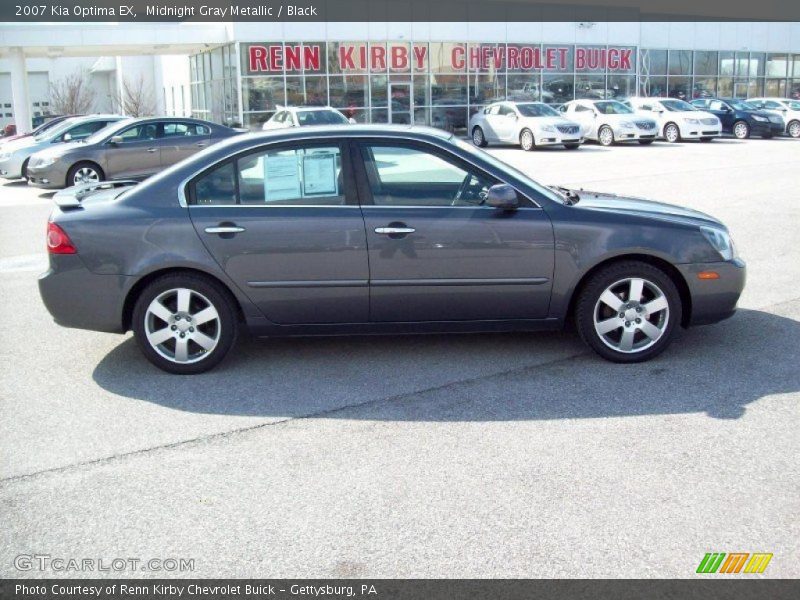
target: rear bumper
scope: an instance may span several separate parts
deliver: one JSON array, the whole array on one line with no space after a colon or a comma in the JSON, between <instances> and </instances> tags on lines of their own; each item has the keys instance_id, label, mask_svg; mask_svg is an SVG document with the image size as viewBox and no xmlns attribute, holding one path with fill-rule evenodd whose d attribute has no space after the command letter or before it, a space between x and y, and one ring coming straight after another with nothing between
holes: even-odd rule
<instances>
[{"instance_id":1,"label":"rear bumper","mask_svg":"<svg viewBox=\"0 0 800 600\"><path fill-rule=\"evenodd\" d=\"M51 255L49 269L38 278L40 295L45 305L57 324L66 327L116 333L123 333L122 308L129 277L113 275L100 275L93 273L86 268L78 255Z\"/></svg>"},{"instance_id":2,"label":"rear bumper","mask_svg":"<svg viewBox=\"0 0 800 600\"><path fill-rule=\"evenodd\" d=\"M700 263L677 265L689 288L692 306L689 325L698 325L714 323L730 317L735 313L738 300L744 288L746 280L746 267L744 262L738 258L731 261L708 263ZM710 271L719 274L719 279L698 279L698 273Z\"/></svg>"}]
</instances>

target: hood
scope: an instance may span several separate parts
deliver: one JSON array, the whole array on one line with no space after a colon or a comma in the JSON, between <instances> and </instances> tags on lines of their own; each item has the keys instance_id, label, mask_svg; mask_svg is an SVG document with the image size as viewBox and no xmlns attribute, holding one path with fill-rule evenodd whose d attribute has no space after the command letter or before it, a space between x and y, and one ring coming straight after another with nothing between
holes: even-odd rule
<instances>
[{"instance_id":1,"label":"hood","mask_svg":"<svg viewBox=\"0 0 800 600\"><path fill-rule=\"evenodd\" d=\"M699 211L669 204L635 197L619 196L615 194L595 192L583 190L574 190L580 197L580 201L573 207L588 210L598 210L622 214L628 214L694 225L710 225L728 230L717 219Z\"/></svg>"},{"instance_id":2,"label":"hood","mask_svg":"<svg viewBox=\"0 0 800 600\"><path fill-rule=\"evenodd\" d=\"M567 126L575 126L580 128L579 124L575 122L559 116L544 116L542 117L522 117L521 120L535 126L538 125Z\"/></svg>"},{"instance_id":3,"label":"hood","mask_svg":"<svg viewBox=\"0 0 800 600\"><path fill-rule=\"evenodd\" d=\"M36 144L35 138L31 136L20 138L21 139L12 140L2 146L2 152L8 152L12 153L15 151L30 147Z\"/></svg>"},{"instance_id":4,"label":"hood","mask_svg":"<svg viewBox=\"0 0 800 600\"><path fill-rule=\"evenodd\" d=\"M680 112L681 116L684 116L688 118L697 118L701 119L712 118L718 120L717 116L711 113L700 110L695 111L686 111Z\"/></svg>"},{"instance_id":5,"label":"hood","mask_svg":"<svg viewBox=\"0 0 800 600\"><path fill-rule=\"evenodd\" d=\"M70 142L54 144L36 152L36 157L39 158L61 157L71 151L87 145L80 142L74 141L75 142Z\"/></svg>"}]
</instances>

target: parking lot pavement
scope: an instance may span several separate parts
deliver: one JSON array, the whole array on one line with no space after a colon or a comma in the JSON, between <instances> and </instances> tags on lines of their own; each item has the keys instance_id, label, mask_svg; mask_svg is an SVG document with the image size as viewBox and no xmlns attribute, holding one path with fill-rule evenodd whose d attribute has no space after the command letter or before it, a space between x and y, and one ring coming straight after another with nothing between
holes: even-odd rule
<instances>
[{"instance_id":1,"label":"parking lot pavement","mask_svg":"<svg viewBox=\"0 0 800 600\"><path fill-rule=\"evenodd\" d=\"M169 376L146 363L130 338L55 327L38 298L35 279L43 264L43 230L49 208L48 195L15 183L0 185L0 299L5 310L0 351L0 576L15 576L13 558L27 552L79 558L182 557L195 559L195 576L482 577L691 577L705 552L773 552L766 576L799 577L800 451L800 250L798 246L800 141L779 139L604 148L589 145L573 152L495 148L491 152L542 181L654 198L708 211L728 224L750 271L740 311L728 322L684 332L661 358L642 365L612 365L589 354L572 333L341 338L242 342L218 370L196 377Z\"/></svg>"}]
</instances>

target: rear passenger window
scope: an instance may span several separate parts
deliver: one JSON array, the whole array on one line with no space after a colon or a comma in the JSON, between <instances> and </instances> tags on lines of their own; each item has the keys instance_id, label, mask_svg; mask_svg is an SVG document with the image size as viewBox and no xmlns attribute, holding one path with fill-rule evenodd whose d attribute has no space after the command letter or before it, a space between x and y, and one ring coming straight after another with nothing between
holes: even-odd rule
<instances>
[{"instance_id":1,"label":"rear passenger window","mask_svg":"<svg viewBox=\"0 0 800 600\"><path fill-rule=\"evenodd\" d=\"M340 147L336 145L276 149L254 153L225 163L197 178L194 182L189 202L196 205L228 205L277 206L344 205L346 201L343 179Z\"/></svg>"},{"instance_id":2,"label":"rear passenger window","mask_svg":"<svg viewBox=\"0 0 800 600\"><path fill-rule=\"evenodd\" d=\"M341 154L338 146L294 148L266 151L238 159L239 186L240 203L251 205L345 205L345 196L342 179Z\"/></svg>"},{"instance_id":3,"label":"rear passenger window","mask_svg":"<svg viewBox=\"0 0 800 600\"><path fill-rule=\"evenodd\" d=\"M211 134L209 128L203 125L191 123L164 123L163 136L166 137L202 136Z\"/></svg>"}]
</instances>

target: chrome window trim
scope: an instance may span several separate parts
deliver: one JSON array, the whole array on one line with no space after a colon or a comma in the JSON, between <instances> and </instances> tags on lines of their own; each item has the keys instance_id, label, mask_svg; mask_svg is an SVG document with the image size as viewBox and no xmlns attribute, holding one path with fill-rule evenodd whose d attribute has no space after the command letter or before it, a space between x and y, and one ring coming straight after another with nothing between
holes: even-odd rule
<instances>
[{"instance_id":1,"label":"chrome window trim","mask_svg":"<svg viewBox=\"0 0 800 600\"><path fill-rule=\"evenodd\" d=\"M464 206L460 207L407 205L389 206L364 205L360 204L326 205L244 205L240 204L222 205L190 205L186 196L186 190L189 182L202 172L210 168L210 166L206 166L195 171L180 182L178 188L178 200L181 207L186 208L300 208L356 208L360 209L365 207L390 209L409 208L418 208L439 209L446 208L475 210L473 209L480 208L495 210L492 206ZM330 133L314 136L294 137L276 140L248 149L240 149L227 154L215 161L215 165L221 163L241 153L254 151L267 146L280 143L325 140L331 139L336 140L363 139L380 138L378 132L369 134L359 134L340 136ZM453 154L451 150L443 146L425 139L419 139L412 137L397 137L396 139L403 141L415 141L429 144L439 149ZM504 181L518 193L529 199L536 206L530 207L519 207L515 210L542 210L542 207L515 186ZM470 164L474 167L486 171L486 168L463 156L455 154L456 157Z\"/></svg>"}]
</instances>

